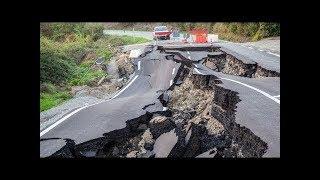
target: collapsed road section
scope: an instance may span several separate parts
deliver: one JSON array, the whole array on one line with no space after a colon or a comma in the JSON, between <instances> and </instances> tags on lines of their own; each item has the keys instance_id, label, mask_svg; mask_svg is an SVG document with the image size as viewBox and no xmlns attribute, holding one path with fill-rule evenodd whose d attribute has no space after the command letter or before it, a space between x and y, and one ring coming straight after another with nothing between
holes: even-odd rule
<instances>
[{"instance_id":1,"label":"collapsed road section","mask_svg":"<svg viewBox=\"0 0 320 180\"><path fill-rule=\"evenodd\" d=\"M240 157L280 157L279 105L269 98L262 92L279 93L276 89L269 89L264 86L265 82L278 82L280 73L272 71L265 73L257 73L259 64L252 66L248 65L233 55L228 54L217 46L177 48L170 48L163 46L147 46L142 54L132 62L135 67L134 75L127 85L123 88L112 98L106 101L83 109L56 125L49 131L40 135L40 157L141 157L145 158L184 157L212 157L217 158ZM253 89L233 82L228 79L253 87L259 88Z\"/></svg>"}]
</instances>

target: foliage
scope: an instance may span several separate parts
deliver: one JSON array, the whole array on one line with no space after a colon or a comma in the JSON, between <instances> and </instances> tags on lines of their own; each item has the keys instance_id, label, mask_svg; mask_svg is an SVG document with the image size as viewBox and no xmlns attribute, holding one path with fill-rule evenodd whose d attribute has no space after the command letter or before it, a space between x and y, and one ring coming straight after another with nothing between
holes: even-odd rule
<instances>
[{"instance_id":1,"label":"foliage","mask_svg":"<svg viewBox=\"0 0 320 180\"><path fill-rule=\"evenodd\" d=\"M106 60L105 63L112 57L115 47L130 44L147 42L148 40L140 37L118 36L104 36L103 33L104 26L100 23L40 23L40 91L40 110L43 111L51 108L72 97L69 92L71 86L87 85L91 85L106 74L104 71L92 68L93 65L96 58L102 57ZM88 53L94 54L88 57Z\"/></svg>"},{"instance_id":2,"label":"foliage","mask_svg":"<svg viewBox=\"0 0 320 180\"><path fill-rule=\"evenodd\" d=\"M70 93L66 92L67 91L62 91L62 92L44 93L40 93L40 111L44 111L49 109L53 107L58 105L72 97L71 96Z\"/></svg>"},{"instance_id":3,"label":"foliage","mask_svg":"<svg viewBox=\"0 0 320 180\"><path fill-rule=\"evenodd\" d=\"M87 85L99 78L103 77L105 74L103 71L99 70L94 70L90 67L94 64L91 62L86 62L77 67L71 78L69 82L70 85L73 86Z\"/></svg>"}]
</instances>

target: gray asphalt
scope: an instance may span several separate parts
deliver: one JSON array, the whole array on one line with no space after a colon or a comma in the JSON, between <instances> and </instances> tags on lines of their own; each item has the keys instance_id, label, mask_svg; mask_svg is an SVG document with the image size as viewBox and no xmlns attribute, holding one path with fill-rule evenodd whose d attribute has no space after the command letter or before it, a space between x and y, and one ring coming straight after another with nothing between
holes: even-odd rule
<instances>
[{"instance_id":1,"label":"gray asphalt","mask_svg":"<svg viewBox=\"0 0 320 180\"><path fill-rule=\"evenodd\" d=\"M257 63L262 67L269 70L275 71L280 73L280 57L270 54L264 51L260 51L256 49L250 49L247 47L242 46L236 43L225 42L221 43L215 43L222 48L220 49L225 52L232 55L246 63Z\"/></svg>"},{"instance_id":2,"label":"gray asphalt","mask_svg":"<svg viewBox=\"0 0 320 180\"><path fill-rule=\"evenodd\" d=\"M159 94L159 90L167 90L170 86L170 81L175 77L180 64L170 60L165 60L165 54L158 52L148 54L144 57L135 59L136 71L131 80L125 88L119 91L115 98L83 109L59 124L39 138L56 138L71 139L77 144L101 137L106 133L118 129L123 129L126 125L126 121L140 116L146 113L146 111L153 112L163 110L163 106L158 99ZM248 128L263 140L268 143L268 150L264 157L280 157L280 104L279 104L262 94L245 86L223 79L221 86L238 92L241 100L237 105L236 122ZM259 89L273 96L280 95L280 78L261 78L257 79L234 76L213 71L199 64L197 64L195 73L207 74L213 74L219 77L232 79L249 85ZM235 44L223 43L217 44L230 53L235 53L249 61L255 62L268 69L276 70L280 72L280 58L269 54L240 46ZM60 140L51 140L49 141L40 141L40 157L46 157L58 150L63 144ZM204 56L204 52L196 52L190 51L190 54L186 52L181 52L185 56L190 56L192 61L200 61ZM143 109L144 105L153 104L146 109Z\"/></svg>"},{"instance_id":3,"label":"gray asphalt","mask_svg":"<svg viewBox=\"0 0 320 180\"><path fill-rule=\"evenodd\" d=\"M225 78L225 79L221 79L223 83L219 86L238 92L241 100L237 105L236 121L237 123L250 129L254 134L258 136L268 144L267 152L264 155L264 157L280 157L280 103L278 103L268 97L257 91L240 84L226 79L234 80L256 88L272 96L280 96L280 77L254 78L248 78L230 75L214 71L206 67L199 62L195 64L194 72L195 74L214 75L220 78ZM276 71L280 73L280 58L262 51L247 48L235 43L225 42L227 43L215 43L215 46L221 47L220 49L225 52L232 55L246 63L255 63L267 69ZM198 61L205 57L203 54L196 51L189 51L189 54L184 51L180 53L186 57L190 57L190 60L194 61ZM178 45L164 45L167 47L178 48ZM172 50L167 52L177 52ZM201 45L205 47L205 44ZM190 46L194 48L194 45Z\"/></svg>"},{"instance_id":4,"label":"gray asphalt","mask_svg":"<svg viewBox=\"0 0 320 180\"><path fill-rule=\"evenodd\" d=\"M241 101L237 103L236 116L236 121L237 123L250 129L253 133L259 137L268 144L268 148L266 154L265 152L264 157L280 157L280 105L273 100L257 91L240 84L234 82L226 79L234 80L240 82L258 89L273 96L277 96L280 95L280 77L252 78L248 78L230 75L219 72L212 71L201 64L197 64L194 70L194 74L213 75L218 76L223 83L218 85L239 93L238 95Z\"/></svg>"},{"instance_id":5,"label":"gray asphalt","mask_svg":"<svg viewBox=\"0 0 320 180\"><path fill-rule=\"evenodd\" d=\"M101 137L103 137L103 134L115 130L125 128L127 120L133 119L143 115L147 112L163 111L163 107L158 98L160 94L159 90L167 90L170 86L170 81L175 77L180 64L173 61L165 60L145 60L149 55L149 54L143 59L135 59L136 63L140 60L140 70L136 69L134 76L128 84L129 86L113 99L85 108L64 121L42 136L41 139L56 138L71 139L77 144ZM40 157L45 157L55 152L54 150L58 150L57 146L61 146L61 141L41 141L40 146ZM150 104L155 104L145 109L143 109L145 105L149 105ZM174 68L177 70L172 74Z\"/></svg>"}]
</instances>

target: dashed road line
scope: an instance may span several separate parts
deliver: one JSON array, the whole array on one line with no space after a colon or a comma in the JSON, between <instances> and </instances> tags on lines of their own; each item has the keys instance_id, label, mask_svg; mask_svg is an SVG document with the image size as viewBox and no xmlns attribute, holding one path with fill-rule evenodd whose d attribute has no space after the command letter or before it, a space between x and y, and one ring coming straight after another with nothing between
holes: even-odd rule
<instances>
[{"instance_id":1,"label":"dashed road line","mask_svg":"<svg viewBox=\"0 0 320 180\"><path fill-rule=\"evenodd\" d=\"M196 69L198 68L194 68L194 70L198 73L202 75L205 75L202 73L198 70Z\"/></svg>"},{"instance_id":2,"label":"dashed road line","mask_svg":"<svg viewBox=\"0 0 320 180\"><path fill-rule=\"evenodd\" d=\"M261 49L256 49L262 52L264 51L269 54L276 55L274 56L280 57L280 55L275 53L272 53L272 52ZM241 44L241 46L246 47L250 49L254 49L254 48L250 46L246 46ZM272 50L274 50L273 48Z\"/></svg>"},{"instance_id":3,"label":"dashed road line","mask_svg":"<svg viewBox=\"0 0 320 180\"><path fill-rule=\"evenodd\" d=\"M138 61L138 70L140 70L140 65L141 61Z\"/></svg>"},{"instance_id":4,"label":"dashed road line","mask_svg":"<svg viewBox=\"0 0 320 180\"><path fill-rule=\"evenodd\" d=\"M120 95L123 91L127 89L137 78L139 75L136 75L130 83L124 88L120 91L113 97L110 99L113 99Z\"/></svg>"},{"instance_id":5,"label":"dashed road line","mask_svg":"<svg viewBox=\"0 0 320 180\"><path fill-rule=\"evenodd\" d=\"M173 68L172 75L174 75L175 69L176 68Z\"/></svg>"},{"instance_id":6,"label":"dashed road line","mask_svg":"<svg viewBox=\"0 0 320 180\"><path fill-rule=\"evenodd\" d=\"M170 87L173 83L173 79L171 79L170 82Z\"/></svg>"},{"instance_id":7,"label":"dashed road line","mask_svg":"<svg viewBox=\"0 0 320 180\"><path fill-rule=\"evenodd\" d=\"M266 53L274 55L278 57L280 57L280 55L278 54L273 53L269 51Z\"/></svg>"}]
</instances>

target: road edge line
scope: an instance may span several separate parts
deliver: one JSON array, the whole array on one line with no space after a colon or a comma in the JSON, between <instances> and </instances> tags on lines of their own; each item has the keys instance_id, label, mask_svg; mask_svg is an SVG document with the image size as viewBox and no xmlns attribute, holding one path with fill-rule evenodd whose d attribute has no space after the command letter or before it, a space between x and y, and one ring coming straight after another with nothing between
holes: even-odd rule
<instances>
[{"instance_id":1,"label":"road edge line","mask_svg":"<svg viewBox=\"0 0 320 180\"><path fill-rule=\"evenodd\" d=\"M89 106L85 106L80 108L79 108L73 111L59 120L54 123L47 128L40 132L40 137L42 136L58 125L62 122L66 120L66 119L70 117L74 114L87 107Z\"/></svg>"},{"instance_id":2,"label":"road edge line","mask_svg":"<svg viewBox=\"0 0 320 180\"><path fill-rule=\"evenodd\" d=\"M119 91L115 96L110 99L112 99L116 98L118 96L126 89L136 80L139 75L136 75L132 80L131 82L127 84L127 86Z\"/></svg>"},{"instance_id":3,"label":"road edge line","mask_svg":"<svg viewBox=\"0 0 320 180\"><path fill-rule=\"evenodd\" d=\"M108 100L99 102L94 104L82 107L75 110L70 113L54 123L47 128L40 132L40 137L42 136L61 123L70 117L83 109L99 104L103 102L106 102L112 99L113 99L119 95L133 83L139 75L136 75L132 81L124 88L115 95L115 96Z\"/></svg>"},{"instance_id":4,"label":"road edge line","mask_svg":"<svg viewBox=\"0 0 320 180\"><path fill-rule=\"evenodd\" d=\"M226 78L221 78L220 76L220 79L228 80L242 85L254 90L258 92L271 99L277 103L280 104L280 100L279 100L267 93L261 90L254 87L238 81Z\"/></svg>"}]
</instances>

